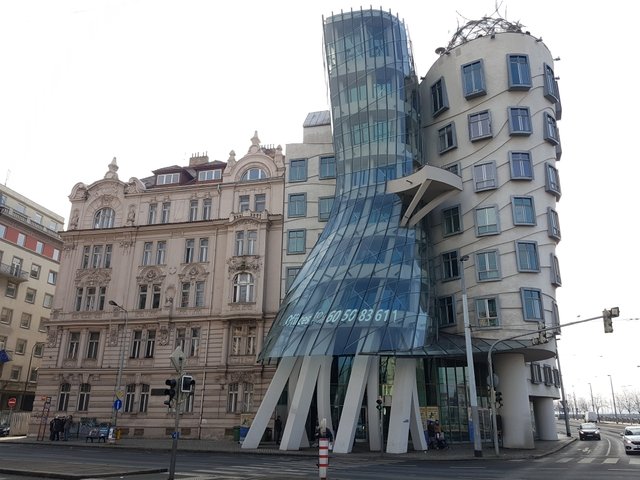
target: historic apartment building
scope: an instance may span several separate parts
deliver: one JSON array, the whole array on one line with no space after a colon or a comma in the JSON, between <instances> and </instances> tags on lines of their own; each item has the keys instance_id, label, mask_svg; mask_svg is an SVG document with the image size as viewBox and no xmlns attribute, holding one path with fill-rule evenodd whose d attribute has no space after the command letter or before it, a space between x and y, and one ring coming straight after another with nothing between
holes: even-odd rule
<instances>
[{"instance_id":1,"label":"historic apartment building","mask_svg":"<svg viewBox=\"0 0 640 480\"><path fill-rule=\"evenodd\" d=\"M16 399L14 411L31 411L38 373L42 361L48 321L51 315L60 266L60 259L63 243L58 232L63 228L64 218L5 186L0 184L0 411L7 412L9 399Z\"/></svg>"},{"instance_id":2,"label":"historic apartment building","mask_svg":"<svg viewBox=\"0 0 640 480\"><path fill-rule=\"evenodd\" d=\"M186 355L185 371L195 379L195 395L189 396L182 408L181 430L183 437L202 438L225 436L242 421L241 414L255 411L255 400L261 398L271 377L273 368L256 363L256 356L279 306L283 225L284 159L280 148L262 147L256 133L247 154L237 160L233 151L227 162L210 161L206 155L194 155L187 166L159 167L150 178L119 180L115 158L104 177L90 184L77 183L71 193L71 218L68 230L60 234L64 243L58 290L49 324L45 358L40 374L35 409L43 415L72 414L77 421L115 422L124 436L162 436L173 430L173 416L163 402L167 397L151 395L153 389L165 388L165 380L177 376L169 357L179 345ZM38 430L40 419L35 415L31 427L32 434ZM115 415L113 407L117 397L123 406Z\"/></svg>"}]
</instances>

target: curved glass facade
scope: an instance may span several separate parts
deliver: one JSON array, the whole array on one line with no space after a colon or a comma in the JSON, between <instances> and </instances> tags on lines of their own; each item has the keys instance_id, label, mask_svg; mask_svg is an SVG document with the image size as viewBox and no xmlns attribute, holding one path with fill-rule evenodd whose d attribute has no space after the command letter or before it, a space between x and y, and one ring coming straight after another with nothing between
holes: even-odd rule
<instances>
[{"instance_id":1,"label":"curved glass facade","mask_svg":"<svg viewBox=\"0 0 640 480\"><path fill-rule=\"evenodd\" d=\"M408 350L425 344L430 316L429 279L426 229L420 223L414 227L400 227L404 203L399 195L387 192L387 181L408 175L420 167L421 155L419 141L417 83L405 28L396 16L377 10L362 10L338 14L324 21L324 40L330 89L337 174L336 196L328 223L286 296L265 342L260 358L314 355L347 355Z\"/></svg>"}]
</instances>

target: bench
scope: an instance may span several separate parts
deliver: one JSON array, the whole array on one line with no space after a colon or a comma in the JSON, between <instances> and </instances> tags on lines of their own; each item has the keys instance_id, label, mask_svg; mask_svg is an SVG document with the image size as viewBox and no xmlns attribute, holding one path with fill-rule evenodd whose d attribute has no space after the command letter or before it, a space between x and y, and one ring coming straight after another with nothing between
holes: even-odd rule
<instances>
[{"instance_id":1,"label":"bench","mask_svg":"<svg viewBox=\"0 0 640 480\"><path fill-rule=\"evenodd\" d=\"M90 430L86 436L85 443L91 440L92 444L95 438L98 442L102 441L105 443L108 436L108 427L104 427L99 429L95 428Z\"/></svg>"}]
</instances>

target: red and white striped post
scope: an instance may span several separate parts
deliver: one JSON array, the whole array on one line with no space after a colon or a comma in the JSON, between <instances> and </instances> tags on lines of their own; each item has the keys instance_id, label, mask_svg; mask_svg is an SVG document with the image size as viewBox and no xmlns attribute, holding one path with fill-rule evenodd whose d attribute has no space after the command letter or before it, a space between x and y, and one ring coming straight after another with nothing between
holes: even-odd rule
<instances>
[{"instance_id":1,"label":"red and white striped post","mask_svg":"<svg viewBox=\"0 0 640 480\"><path fill-rule=\"evenodd\" d=\"M318 464L319 470L319 476L320 480L327 480L327 475L329 460L329 438L319 438L319 460Z\"/></svg>"}]
</instances>

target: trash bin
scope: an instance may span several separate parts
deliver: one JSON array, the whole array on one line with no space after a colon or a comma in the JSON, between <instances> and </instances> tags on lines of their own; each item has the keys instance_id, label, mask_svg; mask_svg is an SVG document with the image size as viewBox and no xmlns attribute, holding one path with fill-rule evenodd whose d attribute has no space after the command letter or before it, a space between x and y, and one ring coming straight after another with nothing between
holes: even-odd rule
<instances>
[{"instance_id":1,"label":"trash bin","mask_svg":"<svg viewBox=\"0 0 640 480\"><path fill-rule=\"evenodd\" d=\"M241 443L244 441L249 430L249 427L245 426L240 426L239 429L239 442Z\"/></svg>"},{"instance_id":2,"label":"trash bin","mask_svg":"<svg viewBox=\"0 0 640 480\"><path fill-rule=\"evenodd\" d=\"M240 439L240 426L234 426L233 429L233 441L238 442Z\"/></svg>"}]
</instances>

